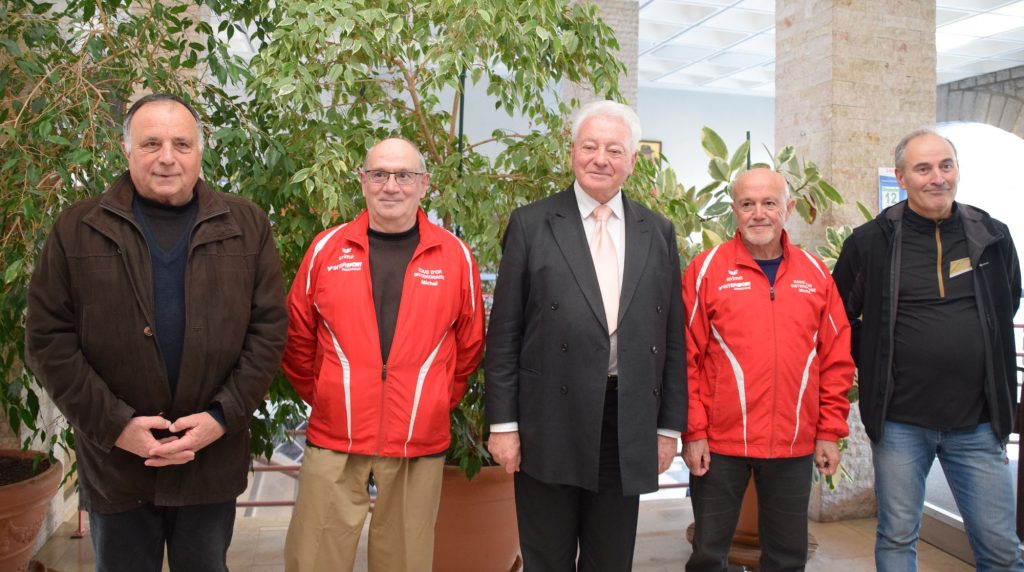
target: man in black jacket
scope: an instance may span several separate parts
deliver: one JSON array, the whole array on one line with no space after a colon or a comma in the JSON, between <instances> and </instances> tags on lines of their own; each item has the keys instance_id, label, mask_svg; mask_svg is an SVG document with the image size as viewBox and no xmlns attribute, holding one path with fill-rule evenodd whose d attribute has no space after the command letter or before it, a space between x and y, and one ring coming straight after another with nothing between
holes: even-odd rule
<instances>
[{"instance_id":1,"label":"man in black jacket","mask_svg":"<svg viewBox=\"0 0 1024 572\"><path fill-rule=\"evenodd\" d=\"M1017 404L1013 318L1021 299L1021 276L1017 255L1007 226L980 210L954 201L959 177L956 151L950 141L927 129L904 136L895 150L896 178L909 197L855 230L844 245L833 274L853 328L852 351L859 370L860 410L872 447L879 512L875 554L878 571L916 570L916 547L924 502L926 477L937 455L964 521L979 570L1024 570L1015 537L1013 487L1005 449Z\"/></svg>"},{"instance_id":2,"label":"man in black jacket","mask_svg":"<svg viewBox=\"0 0 1024 572\"><path fill-rule=\"evenodd\" d=\"M516 503L524 567L531 571L629 572L632 566L640 494L657 490L657 475L668 469L676 452L679 434L686 426L687 402L685 342L680 270L674 228L670 221L626 197L621 188L633 170L640 133L639 119L631 108L613 101L591 102L578 111L573 121L571 162L576 181L564 191L515 210L508 223L488 331L485 361L487 418L492 428L488 447L496 462L515 475Z\"/></svg>"}]
</instances>

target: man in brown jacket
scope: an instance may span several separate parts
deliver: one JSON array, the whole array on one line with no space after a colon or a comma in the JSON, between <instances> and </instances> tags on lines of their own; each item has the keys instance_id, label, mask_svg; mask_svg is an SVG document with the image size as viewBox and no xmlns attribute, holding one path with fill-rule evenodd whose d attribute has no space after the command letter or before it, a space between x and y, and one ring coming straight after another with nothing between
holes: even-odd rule
<instances>
[{"instance_id":1,"label":"man in brown jacket","mask_svg":"<svg viewBox=\"0 0 1024 572\"><path fill-rule=\"evenodd\" d=\"M38 261L29 289L25 360L75 430L81 506L89 512L97 570L161 570L166 545L170 570L224 571L235 514L235 499L245 488L249 457L249 420L272 380L287 336L282 277L267 216L259 207L237 196L215 192L199 179L203 144L201 123L196 111L175 95L156 94L139 99L125 116L123 145L129 168L104 194L72 205L58 217Z\"/></svg>"}]
</instances>

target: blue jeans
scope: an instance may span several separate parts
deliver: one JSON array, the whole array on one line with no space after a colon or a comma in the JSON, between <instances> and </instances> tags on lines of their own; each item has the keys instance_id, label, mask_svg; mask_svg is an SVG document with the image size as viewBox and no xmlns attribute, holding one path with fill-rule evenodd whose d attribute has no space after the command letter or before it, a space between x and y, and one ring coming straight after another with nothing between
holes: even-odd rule
<instances>
[{"instance_id":1,"label":"blue jeans","mask_svg":"<svg viewBox=\"0 0 1024 572\"><path fill-rule=\"evenodd\" d=\"M1024 571L1016 536L1014 487L1005 451L988 423L958 431L940 431L894 422L885 422L883 439L872 445L878 512L875 554L876 568L881 572L917 571L917 546L925 496L926 477L937 455L963 520L979 571Z\"/></svg>"}]
</instances>

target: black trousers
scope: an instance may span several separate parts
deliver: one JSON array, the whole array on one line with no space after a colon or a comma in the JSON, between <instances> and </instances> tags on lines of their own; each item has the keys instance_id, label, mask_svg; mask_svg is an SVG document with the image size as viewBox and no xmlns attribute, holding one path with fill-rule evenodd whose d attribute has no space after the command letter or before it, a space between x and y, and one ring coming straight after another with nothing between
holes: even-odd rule
<instances>
[{"instance_id":1,"label":"black trousers","mask_svg":"<svg viewBox=\"0 0 1024 572\"><path fill-rule=\"evenodd\" d=\"M541 482L522 472L515 473L515 493L520 541L525 570L532 572L629 572L632 567L640 495L623 496L618 451L617 392L611 390L606 392L599 466L599 490L595 492L575 486Z\"/></svg>"},{"instance_id":2,"label":"black trousers","mask_svg":"<svg viewBox=\"0 0 1024 572\"><path fill-rule=\"evenodd\" d=\"M109 514L90 513L89 522L97 572L159 572L162 568L165 545L167 550L168 564L171 571L192 572L227 572L226 555L231 540L236 511L235 500L222 503L176 507L166 507L149 504L124 512Z\"/></svg>"},{"instance_id":3,"label":"black trousers","mask_svg":"<svg viewBox=\"0 0 1024 572\"><path fill-rule=\"evenodd\" d=\"M812 456L780 459L758 459L717 455L712 453L709 471L702 477L690 476L691 492L695 521L693 552L686 566L686 572L726 572L728 553L737 524L742 500L752 472L758 495L758 529L761 547L760 568L761 572L803 571L807 560L808 506L812 473Z\"/></svg>"}]
</instances>

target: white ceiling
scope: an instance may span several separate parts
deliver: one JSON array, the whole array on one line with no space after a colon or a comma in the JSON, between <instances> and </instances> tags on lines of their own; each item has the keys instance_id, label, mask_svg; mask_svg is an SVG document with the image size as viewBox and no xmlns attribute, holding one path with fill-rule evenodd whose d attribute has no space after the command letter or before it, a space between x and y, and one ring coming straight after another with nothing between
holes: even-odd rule
<instances>
[{"instance_id":1,"label":"white ceiling","mask_svg":"<svg viewBox=\"0 0 1024 572\"><path fill-rule=\"evenodd\" d=\"M774 96L774 0L639 0L639 85L679 89L691 89ZM960 79L1003 69L1024 65L1024 1L994 0L936 0L937 84L943 84Z\"/></svg>"}]
</instances>

